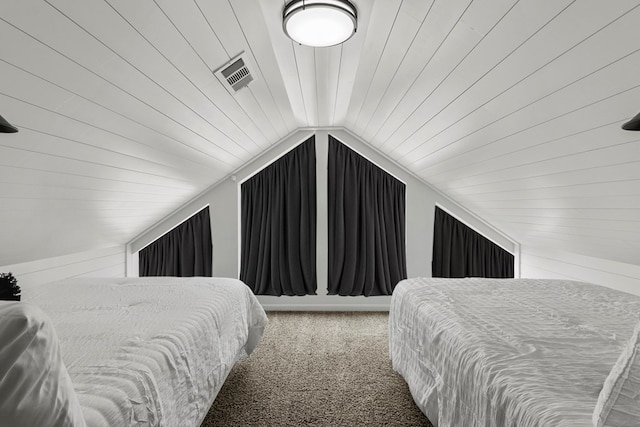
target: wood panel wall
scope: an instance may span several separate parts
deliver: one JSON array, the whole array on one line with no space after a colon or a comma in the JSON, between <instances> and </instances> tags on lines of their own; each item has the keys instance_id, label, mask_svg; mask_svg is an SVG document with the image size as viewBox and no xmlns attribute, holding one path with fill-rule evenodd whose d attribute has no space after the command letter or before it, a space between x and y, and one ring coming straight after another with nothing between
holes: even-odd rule
<instances>
[{"instance_id":1,"label":"wood panel wall","mask_svg":"<svg viewBox=\"0 0 640 427\"><path fill-rule=\"evenodd\" d=\"M592 283L635 294L640 295L640 266L612 261L568 252L556 251L550 249L542 250L532 247L522 246L521 251L521 278L552 278L582 281Z\"/></svg>"},{"instance_id":2,"label":"wood panel wall","mask_svg":"<svg viewBox=\"0 0 640 427\"><path fill-rule=\"evenodd\" d=\"M28 301L29 290L40 285L68 278L79 277L125 277L125 246L117 246L108 248L82 252L73 254L10 265L0 266L0 272L11 272L18 280L18 284L21 288L24 301Z\"/></svg>"}]
</instances>

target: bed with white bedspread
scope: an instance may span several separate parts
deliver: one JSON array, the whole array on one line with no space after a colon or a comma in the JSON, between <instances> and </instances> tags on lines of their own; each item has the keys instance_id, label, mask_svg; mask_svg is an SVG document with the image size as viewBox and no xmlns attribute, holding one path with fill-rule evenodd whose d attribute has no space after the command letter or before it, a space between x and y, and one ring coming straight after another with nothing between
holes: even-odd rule
<instances>
[{"instance_id":1,"label":"bed with white bedspread","mask_svg":"<svg viewBox=\"0 0 640 427\"><path fill-rule=\"evenodd\" d=\"M389 319L390 355L394 369L404 377L418 406L435 426L541 426L640 425L640 349L639 336L640 297L594 285L571 281L516 279L456 279L416 278L401 281L393 292Z\"/></svg>"},{"instance_id":2,"label":"bed with white bedspread","mask_svg":"<svg viewBox=\"0 0 640 427\"><path fill-rule=\"evenodd\" d=\"M248 287L239 280L223 278L161 278L89 279L66 280L23 291L23 302L37 309L28 309L27 318L41 310L53 326L52 332L45 334L42 326L35 327L42 342L58 343L62 360L73 386L71 401L77 398L86 426L199 426L235 362L244 355L250 354L258 343L267 321L266 314ZM54 382L58 396L69 391L59 389L65 378ZM20 403L23 407L39 403L27 400Z\"/></svg>"}]
</instances>

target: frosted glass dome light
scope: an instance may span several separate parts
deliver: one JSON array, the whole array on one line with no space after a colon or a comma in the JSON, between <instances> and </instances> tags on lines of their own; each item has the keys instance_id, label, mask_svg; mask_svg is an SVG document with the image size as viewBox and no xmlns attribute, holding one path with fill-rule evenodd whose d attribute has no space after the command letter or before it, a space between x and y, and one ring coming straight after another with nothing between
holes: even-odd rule
<instances>
[{"instance_id":1,"label":"frosted glass dome light","mask_svg":"<svg viewBox=\"0 0 640 427\"><path fill-rule=\"evenodd\" d=\"M355 6L347 0L295 0L286 4L283 11L283 27L285 34L297 43L313 47L327 47L343 43L353 35L357 28L357 12Z\"/></svg>"}]
</instances>

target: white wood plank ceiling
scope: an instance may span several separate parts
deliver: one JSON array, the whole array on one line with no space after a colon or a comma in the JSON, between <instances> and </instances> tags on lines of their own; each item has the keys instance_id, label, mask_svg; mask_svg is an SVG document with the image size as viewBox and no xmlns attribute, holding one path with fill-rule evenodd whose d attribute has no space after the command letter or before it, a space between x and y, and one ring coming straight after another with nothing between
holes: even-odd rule
<instances>
[{"instance_id":1,"label":"white wood plank ceiling","mask_svg":"<svg viewBox=\"0 0 640 427\"><path fill-rule=\"evenodd\" d=\"M525 246L553 248L626 263L640 264L640 132L623 132L619 126L640 110L640 1L560 0L355 0L360 15L357 35L341 46L315 49L296 45L284 36L281 26L282 0L1 0L0 5L0 114L21 130L16 134L0 134L0 265L122 244L295 130L306 127L344 127ZM212 72L243 51L248 55L255 80L235 95L229 94Z\"/></svg>"}]
</instances>

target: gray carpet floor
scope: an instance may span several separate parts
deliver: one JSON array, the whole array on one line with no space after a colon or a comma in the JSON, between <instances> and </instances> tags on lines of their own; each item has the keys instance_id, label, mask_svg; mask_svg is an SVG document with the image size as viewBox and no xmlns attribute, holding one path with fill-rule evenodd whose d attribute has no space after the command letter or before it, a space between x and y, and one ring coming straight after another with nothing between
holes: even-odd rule
<instances>
[{"instance_id":1,"label":"gray carpet floor","mask_svg":"<svg viewBox=\"0 0 640 427\"><path fill-rule=\"evenodd\" d=\"M254 353L234 367L203 423L201 427L226 426L432 426L416 406L402 377L393 371L388 355L388 313L268 312L269 323L262 341Z\"/></svg>"}]
</instances>

